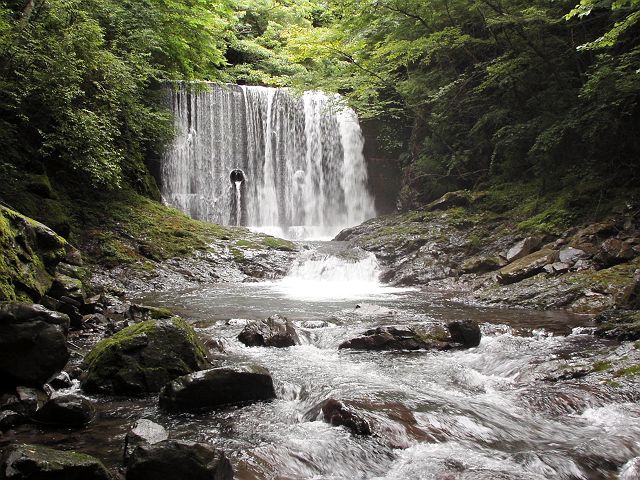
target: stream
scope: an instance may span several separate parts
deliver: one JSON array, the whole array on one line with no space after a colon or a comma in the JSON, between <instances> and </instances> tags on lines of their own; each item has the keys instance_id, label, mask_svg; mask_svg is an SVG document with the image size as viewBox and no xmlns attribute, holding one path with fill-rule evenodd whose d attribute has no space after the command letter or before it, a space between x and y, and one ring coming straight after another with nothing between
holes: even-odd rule
<instances>
[{"instance_id":1,"label":"stream","mask_svg":"<svg viewBox=\"0 0 640 480\"><path fill-rule=\"evenodd\" d=\"M98 419L79 432L25 426L14 433L20 441L68 446L97 456L113 467L121 462L123 437L134 421L144 416L166 427L172 438L206 442L223 449L232 461L237 480L266 479L617 479L620 467L640 453L640 387L631 381L622 387L599 381L596 374L573 380L553 381L547 378L563 364L592 364L603 351L622 355L633 346L606 341L584 333L590 318L566 313L482 308L450 301L445 294L426 290L393 288L377 283L378 266L373 255L339 244L309 242L286 279L271 282L205 285L191 290L148 293L135 301L172 308L174 312L192 321L202 339L220 339L226 352L214 357L224 365L253 362L269 369L276 385L276 401L198 414L168 414L158 409L156 397L133 399L94 397L99 409ZM340 343L378 325L419 323L471 319L480 322L483 337L479 348L442 352L360 352L337 349ZM281 349L243 346L236 338L247 321L263 319L277 313L295 322L303 345ZM376 422L376 435L360 437L321 421L317 406L328 398L350 401Z\"/></svg>"}]
</instances>

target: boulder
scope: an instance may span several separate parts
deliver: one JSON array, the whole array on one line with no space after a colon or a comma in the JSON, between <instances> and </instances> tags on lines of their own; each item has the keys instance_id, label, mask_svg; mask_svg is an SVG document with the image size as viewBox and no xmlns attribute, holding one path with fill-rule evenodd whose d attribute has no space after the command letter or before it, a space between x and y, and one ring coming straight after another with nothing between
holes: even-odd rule
<instances>
[{"instance_id":1,"label":"boulder","mask_svg":"<svg viewBox=\"0 0 640 480\"><path fill-rule=\"evenodd\" d=\"M353 434L367 436L373 434L371 422L360 412L356 409L342 401L333 399L329 399L322 403L321 409L324 421L334 426L343 426Z\"/></svg>"},{"instance_id":2,"label":"boulder","mask_svg":"<svg viewBox=\"0 0 640 480\"><path fill-rule=\"evenodd\" d=\"M640 339L640 311L634 310L619 310L611 309L601 313L594 318L597 325L595 331L595 335L597 336L625 341L634 341Z\"/></svg>"},{"instance_id":3,"label":"boulder","mask_svg":"<svg viewBox=\"0 0 640 480\"><path fill-rule=\"evenodd\" d=\"M278 315L274 315L264 320L251 322L246 325L238 336L238 340L247 346L277 347L279 348L292 346L301 344L299 338L293 324L286 317L282 317Z\"/></svg>"},{"instance_id":4,"label":"boulder","mask_svg":"<svg viewBox=\"0 0 640 480\"><path fill-rule=\"evenodd\" d=\"M111 480L111 476L100 461L91 456L80 453L57 450L41 446L22 444L15 444L6 448L0 460L0 478L44 480Z\"/></svg>"},{"instance_id":5,"label":"boulder","mask_svg":"<svg viewBox=\"0 0 640 480\"><path fill-rule=\"evenodd\" d=\"M80 304L84 303L85 295L82 283L80 280L61 273L56 273L52 284L46 295L56 299L60 299L63 297L71 298Z\"/></svg>"},{"instance_id":6,"label":"boulder","mask_svg":"<svg viewBox=\"0 0 640 480\"><path fill-rule=\"evenodd\" d=\"M149 480L153 479L172 480L233 480L233 470L230 462L226 457L223 452L207 444L181 441L173 441L167 440L153 445L141 445L134 450L129 460L126 475L126 480Z\"/></svg>"},{"instance_id":7,"label":"boulder","mask_svg":"<svg viewBox=\"0 0 640 480\"><path fill-rule=\"evenodd\" d=\"M586 259L590 257L588 253L583 250L568 246L559 250L558 257L557 261L561 263L570 265L570 266L574 265L577 261Z\"/></svg>"},{"instance_id":8,"label":"boulder","mask_svg":"<svg viewBox=\"0 0 640 480\"><path fill-rule=\"evenodd\" d=\"M55 377L49 381L48 385L54 389L54 390L58 390L68 388L72 386L72 380L67 372L61 372Z\"/></svg>"},{"instance_id":9,"label":"boulder","mask_svg":"<svg viewBox=\"0 0 640 480\"><path fill-rule=\"evenodd\" d=\"M367 331L361 336L346 341L339 345L339 349L350 349L376 351L395 350L447 350L459 348L468 348L478 346L482 334L476 321L465 321L463 322L452 322L445 326L441 325L399 326L382 326Z\"/></svg>"},{"instance_id":10,"label":"boulder","mask_svg":"<svg viewBox=\"0 0 640 480\"><path fill-rule=\"evenodd\" d=\"M321 320L308 320L301 323L301 327L307 329L320 329L329 327L329 323L327 321Z\"/></svg>"},{"instance_id":11,"label":"boulder","mask_svg":"<svg viewBox=\"0 0 640 480\"><path fill-rule=\"evenodd\" d=\"M552 275L565 273L569 271L571 267L569 264L561 262L555 262L547 265L543 269L544 271Z\"/></svg>"},{"instance_id":12,"label":"boulder","mask_svg":"<svg viewBox=\"0 0 640 480\"><path fill-rule=\"evenodd\" d=\"M497 275L497 281L504 285L518 282L542 272L544 268L547 264L552 263L557 252L549 249L544 249L525 256L500 269Z\"/></svg>"},{"instance_id":13,"label":"boulder","mask_svg":"<svg viewBox=\"0 0 640 480\"><path fill-rule=\"evenodd\" d=\"M69 319L66 315L51 311L40 305L24 304L8 304L0 307L0 383L10 387L18 385L41 386L53 376L64 368L70 356L66 341L66 335L69 325Z\"/></svg>"},{"instance_id":14,"label":"boulder","mask_svg":"<svg viewBox=\"0 0 640 480\"><path fill-rule=\"evenodd\" d=\"M71 326L78 330L82 325L83 321L83 317L79 309L81 305L80 303L68 297L63 296L59 299L55 299L45 294L40 301L42 305L51 310L54 310L63 313L69 317Z\"/></svg>"},{"instance_id":15,"label":"boulder","mask_svg":"<svg viewBox=\"0 0 640 480\"><path fill-rule=\"evenodd\" d=\"M90 422L95 417L95 409L92 403L88 400L80 396L71 394L53 397L34 413L33 419L39 422L52 425L81 426Z\"/></svg>"},{"instance_id":16,"label":"boulder","mask_svg":"<svg viewBox=\"0 0 640 480\"><path fill-rule=\"evenodd\" d=\"M81 385L84 390L91 393L98 392L128 395L140 395L158 392L166 383L175 378L210 366L206 358L205 350L192 327L178 317L166 320L151 320L129 326L121 330L113 336L98 343L85 359L87 370L81 379Z\"/></svg>"},{"instance_id":17,"label":"boulder","mask_svg":"<svg viewBox=\"0 0 640 480\"><path fill-rule=\"evenodd\" d=\"M21 414L12 410L4 410L0 412L0 431L5 431L21 424L25 422L25 417Z\"/></svg>"},{"instance_id":18,"label":"boulder","mask_svg":"<svg viewBox=\"0 0 640 480\"><path fill-rule=\"evenodd\" d=\"M596 261L605 268L629 261L635 257L637 253L632 249L633 245L616 238L609 238L602 243L599 250L595 256Z\"/></svg>"},{"instance_id":19,"label":"boulder","mask_svg":"<svg viewBox=\"0 0 640 480\"><path fill-rule=\"evenodd\" d=\"M471 348L479 346L481 339L481 331L477 322L472 320L464 320L462 321L455 321L447 323L447 328L451 336L451 340L456 343L460 343L464 348Z\"/></svg>"},{"instance_id":20,"label":"boulder","mask_svg":"<svg viewBox=\"0 0 640 480\"><path fill-rule=\"evenodd\" d=\"M461 269L463 273L485 273L494 271L506 265L506 261L497 256L480 256L470 258L463 262Z\"/></svg>"},{"instance_id":21,"label":"boulder","mask_svg":"<svg viewBox=\"0 0 640 480\"><path fill-rule=\"evenodd\" d=\"M218 368L197 372L177 378L166 385L160 393L160 406L168 410L178 410L185 411L223 407L229 405L270 400L276 397L272 377L266 369L258 366L250 365L230 368Z\"/></svg>"},{"instance_id":22,"label":"boulder","mask_svg":"<svg viewBox=\"0 0 640 480\"><path fill-rule=\"evenodd\" d=\"M168 439L167 431L162 426L147 419L141 419L136 422L131 430L125 435L124 452L124 459L126 464L133 453L133 452L138 446L147 445L154 445Z\"/></svg>"},{"instance_id":23,"label":"boulder","mask_svg":"<svg viewBox=\"0 0 640 480\"><path fill-rule=\"evenodd\" d=\"M36 411L44 405L48 399L47 394L42 389L22 386L19 386L15 388L17 403L15 407L19 413L29 416L33 415Z\"/></svg>"},{"instance_id":24,"label":"boulder","mask_svg":"<svg viewBox=\"0 0 640 480\"><path fill-rule=\"evenodd\" d=\"M524 257L538 250L542 246L544 239L540 237L528 237L518 242L509 249L506 256L508 262L512 262L519 259Z\"/></svg>"}]
</instances>

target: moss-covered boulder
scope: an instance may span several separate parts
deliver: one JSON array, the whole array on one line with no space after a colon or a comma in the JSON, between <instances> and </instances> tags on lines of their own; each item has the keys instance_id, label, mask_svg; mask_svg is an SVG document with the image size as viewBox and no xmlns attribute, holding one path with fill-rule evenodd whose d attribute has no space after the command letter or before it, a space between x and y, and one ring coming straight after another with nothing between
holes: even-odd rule
<instances>
[{"instance_id":1,"label":"moss-covered boulder","mask_svg":"<svg viewBox=\"0 0 640 480\"><path fill-rule=\"evenodd\" d=\"M99 460L89 455L73 452L57 450L41 446L24 444L14 444L5 449L0 460L0 478L44 480L111 480L111 476Z\"/></svg>"},{"instance_id":2,"label":"moss-covered boulder","mask_svg":"<svg viewBox=\"0 0 640 480\"><path fill-rule=\"evenodd\" d=\"M541 272L547 264L552 263L557 252L550 249L544 249L525 256L516 260L499 270L497 277L498 282L503 285L515 283L527 278L531 277Z\"/></svg>"},{"instance_id":3,"label":"moss-covered boulder","mask_svg":"<svg viewBox=\"0 0 640 480\"><path fill-rule=\"evenodd\" d=\"M53 277L57 264L66 258L68 253L73 250L65 240L46 226L15 211L0 205L0 273L0 301L38 301L52 285Z\"/></svg>"},{"instance_id":4,"label":"moss-covered boulder","mask_svg":"<svg viewBox=\"0 0 640 480\"><path fill-rule=\"evenodd\" d=\"M87 370L81 381L82 388L89 393L106 393L126 395L141 395L158 392L168 382L176 378L211 366L206 357L206 351L192 327L178 317L164 320L149 320L127 327L113 336L98 343L85 359Z\"/></svg>"}]
</instances>

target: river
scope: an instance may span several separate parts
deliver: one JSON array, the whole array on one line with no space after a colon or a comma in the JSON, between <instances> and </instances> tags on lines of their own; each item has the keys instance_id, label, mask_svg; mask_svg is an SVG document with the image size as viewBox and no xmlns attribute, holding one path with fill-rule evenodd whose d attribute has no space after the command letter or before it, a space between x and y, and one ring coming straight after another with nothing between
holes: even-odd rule
<instances>
[{"instance_id":1,"label":"river","mask_svg":"<svg viewBox=\"0 0 640 480\"><path fill-rule=\"evenodd\" d=\"M173 438L207 442L225 450L239 479L614 479L621 465L640 454L640 391L636 381L617 386L600 380L596 374L557 382L557 373L567 366L591 365L605 354L623 356L634 346L606 341L585 333L589 318L565 313L491 309L451 302L445 294L426 290L389 288L377 282L377 263L370 255L336 243L309 243L287 278L273 282L204 285L197 289L146 294L137 300L168 307L193 322L203 339L218 339L226 351L214 357L223 365L253 363L268 367L276 385L276 401L197 414L168 414L158 410L156 397L135 400L92 397L99 405L99 417L84 430L71 432L26 426L16 434L19 440L71 447L94 454L113 467L121 461L123 437L134 421L144 416L164 426ZM474 318L480 323L483 335L479 348L444 352L360 352L337 349L339 343L377 325L413 324ZM235 338L247 321L262 319L277 313L295 321L303 345L286 348L247 348ZM328 398L348 401L374 423L374 436L354 436L342 427L334 427L322 421L317 406Z\"/></svg>"}]
</instances>

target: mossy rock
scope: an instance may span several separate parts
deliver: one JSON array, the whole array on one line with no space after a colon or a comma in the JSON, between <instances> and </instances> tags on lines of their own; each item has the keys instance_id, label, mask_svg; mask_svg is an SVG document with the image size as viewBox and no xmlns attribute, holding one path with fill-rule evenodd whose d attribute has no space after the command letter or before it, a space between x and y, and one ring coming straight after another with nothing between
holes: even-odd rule
<instances>
[{"instance_id":1,"label":"mossy rock","mask_svg":"<svg viewBox=\"0 0 640 480\"><path fill-rule=\"evenodd\" d=\"M46 226L34 220L6 207L0 206L0 265L0 301L38 301L51 286L56 265L65 258L70 247L66 241Z\"/></svg>"},{"instance_id":2,"label":"mossy rock","mask_svg":"<svg viewBox=\"0 0 640 480\"><path fill-rule=\"evenodd\" d=\"M63 479L68 480L110 480L111 476L99 460L89 455L74 452L57 450L38 445L14 444L5 449L0 462L0 468L3 474L10 472L11 478L47 480Z\"/></svg>"},{"instance_id":3,"label":"mossy rock","mask_svg":"<svg viewBox=\"0 0 640 480\"><path fill-rule=\"evenodd\" d=\"M595 320L598 325L596 329L595 334L602 337L622 340L635 341L640 339L640 311L622 310L608 310L595 317Z\"/></svg>"},{"instance_id":4,"label":"mossy rock","mask_svg":"<svg viewBox=\"0 0 640 480\"><path fill-rule=\"evenodd\" d=\"M149 320L127 327L113 336L98 343L85 359L87 370L81 381L83 390L92 393L108 393L120 395L141 395L158 392L168 382L176 378L211 366L206 357L206 351L192 327L178 317L164 320Z\"/></svg>"}]
</instances>

